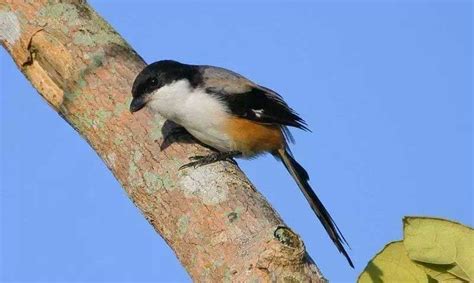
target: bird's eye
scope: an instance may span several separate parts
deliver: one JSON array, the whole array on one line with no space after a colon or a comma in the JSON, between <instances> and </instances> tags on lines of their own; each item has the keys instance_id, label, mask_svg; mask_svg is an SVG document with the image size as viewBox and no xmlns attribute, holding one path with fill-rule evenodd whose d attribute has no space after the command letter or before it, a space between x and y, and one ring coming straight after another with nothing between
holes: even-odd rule
<instances>
[{"instance_id":1,"label":"bird's eye","mask_svg":"<svg viewBox=\"0 0 474 283\"><path fill-rule=\"evenodd\" d=\"M155 78L151 79L150 83L153 85L156 85L157 84L157 80L158 79Z\"/></svg>"}]
</instances>

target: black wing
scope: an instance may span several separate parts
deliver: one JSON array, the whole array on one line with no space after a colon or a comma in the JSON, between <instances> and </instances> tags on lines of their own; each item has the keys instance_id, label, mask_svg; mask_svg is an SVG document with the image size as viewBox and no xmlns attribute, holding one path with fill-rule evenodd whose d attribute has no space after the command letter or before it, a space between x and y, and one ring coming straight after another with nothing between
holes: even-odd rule
<instances>
[{"instance_id":1,"label":"black wing","mask_svg":"<svg viewBox=\"0 0 474 283\"><path fill-rule=\"evenodd\" d=\"M287 105L279 95L264 88L260 87L252 87L249 91L242 93L222 94L224 93L219 93L219 97L224 100L232 113L237 116L257 122L267 124L274 124L284 126L290 126L305 130L309 130L304 120L292 109ZM213 93L212 89L207 89L208 92Z\"/></svg>"},{"instance_id":2,"label":"black wing","mask_svg":"<svg viewBox=\"0 0 474 283\"><path fill-rule=\"evenodd\" d=\"M242 76L231 71L221 68L208 66L204 66L202 71L205 84L204 86L207 93L213 94L219 99L226 103L231 113L234 115L260 123L295 127L304 130L309 131L305 122L294 110L290 108L280 95L269 89L256 84Z\"/></svg>"}]
</instances>

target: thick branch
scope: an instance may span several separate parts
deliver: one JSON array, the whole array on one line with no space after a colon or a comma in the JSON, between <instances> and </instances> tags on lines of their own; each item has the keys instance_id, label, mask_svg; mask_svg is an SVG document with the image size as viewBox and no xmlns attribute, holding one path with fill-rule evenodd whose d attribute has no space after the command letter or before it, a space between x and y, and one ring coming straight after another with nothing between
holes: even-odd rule
<instances>
[{"instance_id":1,"label":"thick branch","mask_svg":"<svg viewBox=\"0 0 474 283\"><path fill-rule=\"evenodd\" d=\"M144 67L145 63L115 31L83 1L48 1L44 0L26 1L15 0L0 3L0 40L20 69L49 104L73 127L87 140L120 182L130 197L150 223L172 248L193 279L200 281L247 281L254 279L261 281L325 281L307 254L300 238L284 225L283 221L237 167L229 163L220 163L195 169L177 170L190 156L204 153L208 150L184 138L160 151L160 145L170 128L162 118L143 111L133 116L128 111L131 84L137 73Z\"/></svg>"}]
</instances>

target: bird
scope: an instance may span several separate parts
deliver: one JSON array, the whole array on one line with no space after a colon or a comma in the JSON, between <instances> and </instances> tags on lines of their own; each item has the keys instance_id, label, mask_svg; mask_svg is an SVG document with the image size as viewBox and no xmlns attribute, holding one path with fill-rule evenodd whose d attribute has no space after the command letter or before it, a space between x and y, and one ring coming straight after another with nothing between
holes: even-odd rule
<instances>
[{"instance_id":1,"label":"bird","mask_svg":"<svg viewBox=\"0 0 474 283\"><path fill-rule=\"evenodd\" d=\"M284 100L282 96L270 89L260 85L235 72L224 68L207 65L194 65L181 63L173 60L161 60L148 65L140 71L133 82L130 109L131 114L146 107L151 111L158 114L183 128L197 140L215 150L208 155L190 157L192 161L184 165L179 169L195 168L220 161L231 160L236 157L252 158L265 153L270 153L282 162L294 180L340 253L346 258L350 266L355 267L345 248L348 244L335 222L310 185L308 173L295 159L289 147L294 141L288 127L309 131L307 124Z\"/></svg>"}]
</instances>

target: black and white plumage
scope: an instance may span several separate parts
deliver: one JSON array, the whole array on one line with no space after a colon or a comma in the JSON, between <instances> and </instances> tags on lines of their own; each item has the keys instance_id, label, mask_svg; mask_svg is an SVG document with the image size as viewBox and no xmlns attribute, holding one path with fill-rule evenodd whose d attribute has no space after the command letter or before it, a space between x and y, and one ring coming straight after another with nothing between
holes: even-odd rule
<instances>
[{"instance_id":1,"label":"black and white plumage","mask_svg":"<svg viewBox=\"0 0 474 283\"><path fill-rule=\"evenodd\" d=\"M337 248L346 258L353 268L352 262L344 247L345 240L334 221L309 184L309 175L290 153L288 143L293 140L287 127L294 127L304 130L308 130L306 123L294 110L290 108L280 95L269 89L259 85L232 71L212 66L189 65L165 59L149 65L136 77L132 90L133 99L130 108L131 112L136 112L145 106L183 127L199 141L216 149L218 152L206 157L199 157L189 165L198 166L237 156L250 157L267 152L272 154L281 160L296 182Z\"/></svg>"}]
</instances>

